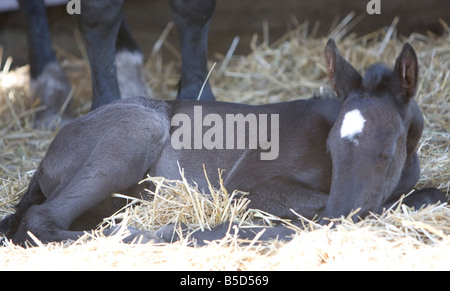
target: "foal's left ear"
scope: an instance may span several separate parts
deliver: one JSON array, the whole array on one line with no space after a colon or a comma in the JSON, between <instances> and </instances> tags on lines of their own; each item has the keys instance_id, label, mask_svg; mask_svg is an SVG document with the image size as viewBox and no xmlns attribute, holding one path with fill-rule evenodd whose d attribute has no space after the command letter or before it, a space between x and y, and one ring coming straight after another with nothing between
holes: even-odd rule
<instances>
[{"instance_id":1,"label":"foal's left ear","mask_svg":"<svg viewBox=\"0 0 450 291\"><path fill-rule=\"evenodd\" d=\"M346 61L340 54L333 39L329 39L326 46L324 53L325 57L325 63L329 79L333 85L335 90L338 94L338 98L344 101L349 95L351 91L356 90L361 87L362 81L362 77L351 64Z\"/></svg>"},{"instance_id":2,"label":"foal's left ear","mask_svg":"<svg viewBox=\"0 0 450 291\"><path fill-rule=\"evenodd\" d=\"M418 63L416 54L413 48L409 43L405 43L401 52L396 61L391 80L391 88L397 99L402 103L406 103L415 96L418 77Z\"/></svg>"}]
</instances>

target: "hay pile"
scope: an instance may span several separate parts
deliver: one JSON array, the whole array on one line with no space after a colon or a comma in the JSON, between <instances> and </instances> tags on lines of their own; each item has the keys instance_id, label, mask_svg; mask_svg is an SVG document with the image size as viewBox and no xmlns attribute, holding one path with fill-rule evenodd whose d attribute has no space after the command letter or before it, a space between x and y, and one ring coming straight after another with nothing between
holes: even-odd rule
<instances>
[{"instance_id":1,"label":"hay pile","mask_svg":"<svg viewBox=\"0 0 450 291\"><path fill-rule=\"evenodd\" d=\"M124 245L116 238L97 237L88 240L83 238L72 244L51 244L26 250L12 245L0 248L1 269L80 269L233 270L359 269L450 269L450 209L446 204L415 211L399 204L383 215L369 217L357 224L343 218L337 228L323 227L310 222L290 243L271 242L263 245L241 245L231 236L202 248L189 248L186 239L170 245ZM350 15L330 30L330 37L334 38L343 56L362 73L369 64L380 61L393 65L394 58L399 54L404 41L409 41L418 53L420 69L420 81L416 98L425 115L425 130L418 149L421 158L422 172L418 187L431 186L438 187L449 196L450 184L450 28L443 22L446 32L443 36L413 34L408 37L397 36L395 29L397 18L390 28L362 36L351 35L348 30L359 21ZM305 23L297 26L283 37L269 45L267 35L263 35L262 42L256 35L251 43L252 53L247 56L234 56L231 49L227 54L214 56L217 63L210 80L214 92L219 100L256 104L308 98L317 93L329 90L323 60L323 51L327 38L317 38L314 34L315 28ZM7 62L0 73L0 218L13 211L12 207L25 191L32 173L39 163L56 132L31 129L33 114L37 109L28 98L28 66L11 71ZM125 213L118 214L125 222L138 228L154 230L161 225L175 221L182 221L196 228L207 228L231 219L249 224L252 217L263 217L269 224L273 217L265 213L244 209L248 201L245 195L237 201L231 199L236 192L229 193L224 189L211 189L205 196L187 181L167 181L162 178L151 178L158 186L152 202L133 201ZM165 39L166 31L149 56L146 65L147 78L157 99L175 99L180 62L163 60L161 49L171 50L176 58L180 56ZM73 84L74 94L74 112L78 115L86 113L90 106L90 79L87 62L76 58L57 48L58 55ZM106 223L114 223L114 219L108 219Z\"/></svg>"}]
</instances>

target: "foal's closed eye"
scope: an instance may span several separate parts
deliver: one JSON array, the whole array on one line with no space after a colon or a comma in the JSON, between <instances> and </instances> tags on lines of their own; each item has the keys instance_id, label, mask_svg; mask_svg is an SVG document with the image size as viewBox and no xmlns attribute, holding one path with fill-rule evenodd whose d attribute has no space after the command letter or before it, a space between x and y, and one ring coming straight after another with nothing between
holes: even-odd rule
<instances>
[{"instance_id":1,"label":"foal's closed eye","mask_svg":"<svg viewBox=\"0 0 450 291\"><path fill-rule=\"evenodd\" d=\"M395 156L396 150L396 145L394 144L391 146L390 146L381 152L378 156L378 160L381 161L388 161L392 160Z\"/></svg>"}]
</instances>

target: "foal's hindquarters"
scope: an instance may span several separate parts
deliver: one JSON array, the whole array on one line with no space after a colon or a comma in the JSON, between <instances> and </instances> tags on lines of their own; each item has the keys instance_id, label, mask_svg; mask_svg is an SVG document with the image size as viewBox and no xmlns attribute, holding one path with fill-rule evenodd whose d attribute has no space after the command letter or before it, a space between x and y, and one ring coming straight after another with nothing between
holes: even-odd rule
<instances>
[{"instance_id":1,"label":"foal's hindquarters","mask_svg":"<svg viewBox=\"0 0 450 291\"><path fill-rule=\"evenodd\" d=\"M111 194L129 190L143 179L148 169L158 158L160 149L169 139L170 122L167 117L167 103L147 99L142 97L137 97L117 101L78 119L61 129L50 146L43 160L34 175L27 192L9 221L16 221L17 232L12 236L13 243L23 243L29 239L27 232L31 232L42 242L60 241L70 239L75 240L84 234L83 230L91 229L105 217L120 209L120 205L110 198ZM143 192L135 191L134 195L141 195ZM109 229L106 234L113 232ZM151 238L147 235L144 240ZM14 224L10 230L14 231Z\"/></svg>"}]
</instances>

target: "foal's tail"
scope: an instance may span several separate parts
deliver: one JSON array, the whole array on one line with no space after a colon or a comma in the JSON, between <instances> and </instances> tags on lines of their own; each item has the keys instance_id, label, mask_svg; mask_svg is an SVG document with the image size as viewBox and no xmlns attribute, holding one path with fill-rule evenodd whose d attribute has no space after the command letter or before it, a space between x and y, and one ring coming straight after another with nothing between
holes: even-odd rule
<instances>
[{"instance_id":1,"label":"foal's tail","mask_svg":"<svg viewBox=\"0 0 450 291\"><path fill-rule=\"evenodd\" d=\"M33 176L28 187L27 191L24 195L21 200L16 206L16 212L9 215L0 222L0 235L5 235L9 239L15 234L23 217L29 208L34 205L43 203L45 201L45 197L42 192L38 182L38 171L36 171Z\"/></svg>"}]
</instances>

